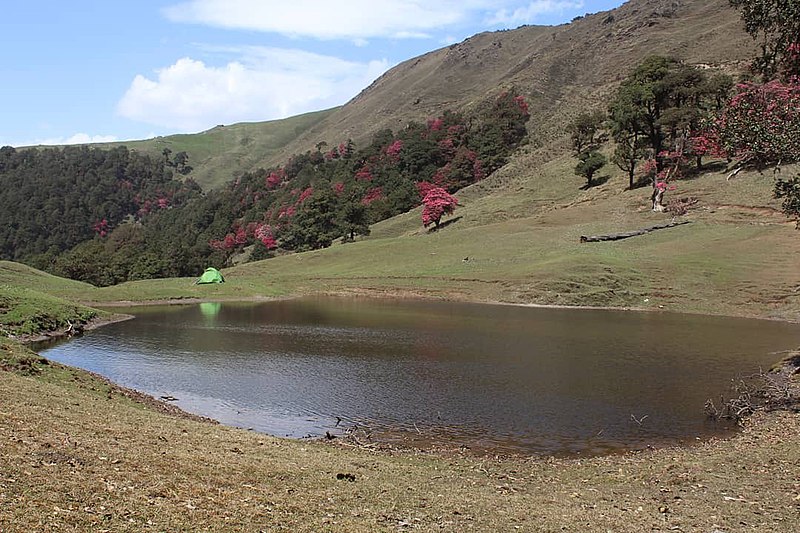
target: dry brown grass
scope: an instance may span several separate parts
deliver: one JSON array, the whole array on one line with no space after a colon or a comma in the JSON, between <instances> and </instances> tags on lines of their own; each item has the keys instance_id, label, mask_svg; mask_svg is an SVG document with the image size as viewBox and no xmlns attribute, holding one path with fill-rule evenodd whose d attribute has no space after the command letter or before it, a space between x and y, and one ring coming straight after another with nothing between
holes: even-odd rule
<instances>
[{"instance_id":1,"label":"dry brown grass","mask_svg":"<svg viewBox=\"0 0 800 533\"><path fill-rule=\"evenodd\" d=\"M800 416L784 412L757 415L740 434L731 439L625 455L582 459L469 457L457 454L381 453L308 441L292 441L162 414L137 404L108 385L80 371L49 364L32 377L0 371L0 531L574 531L795 532L800 524ZM4 344L0 349L18 355L25 353L18 345Z\"/></svg>"}]
</instances>

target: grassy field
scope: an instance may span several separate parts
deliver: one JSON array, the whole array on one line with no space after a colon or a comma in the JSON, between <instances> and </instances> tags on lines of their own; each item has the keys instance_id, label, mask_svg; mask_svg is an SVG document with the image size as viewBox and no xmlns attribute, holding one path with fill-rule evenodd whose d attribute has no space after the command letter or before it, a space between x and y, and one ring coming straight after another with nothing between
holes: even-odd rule
<instances>
[{"instance_id":1,"label":"grassy field","mask_svg":"<svg viewBox=\"0 0 800 533\"><path fill-rule=\"evenodd\" d=\"M336 108L294 116L285 119L251 123L240 123L228 125L219 125L209 130L195 134L180 134L156 137L152 139L98 144L99 147L125 146L132 149L158 156L166 149L172 150L173 155L184 150L189 156L189 164L196 169L190 175L205 189L217 187L234 179L235 174L256 169L269 164L286 146L300 135L313 127L337 109ZM314 149L313 144L306 147L303 151ZM281 157L276 161L283 162Z\"/></svg>"},{"instance_id":2,"label":"grassy field","mask_svg":"<svg viewBox=\"0 0 800 533\"><path fill-rule=\"evenodd\" d=\"M248 531L271 530L304 531L725 531L794 532L800 524L800 416L785 412L759 413L743 432L728 440L607 457L571 459L467 456L457 451L383 451L339 443L283 440L180 416L84 372L45 362L12 339L1 338L0 349L0 530L5 531ZM626 191L623 177L612 173L603 184L584 191L568 157L558 157L545 165L526 164L538 156L531 150L492 178L459 193L462 204L450 223L435 233L422 229L418 211L378 224L369 239L308 253L280 257L224 270L227 284L197 287L192 279L150 280L101 289L48 275L15 263L0 263L0 327L14 335L49 326L48 316L61 325L98 318L80 303L257 299L323 292L393 296L402 295L512 303L610 306L800 320L800 235L771 196L773 174L742 173L730 182L718 171L680 182L673 195L697 198L685 225L615 242L581 243L579 236L630 230L668 221L672 217L647 210L648 189Z\"/></svg>"},{"instance_id":3,"label":"grassy field","mask_svg":"<svg viewBox=\"0 0 800 533\"><path fill-rule=\"evenodd\" d=\"M321 292L375 294L404 294L463 300L528 304L607 306L800 320L800 267L796 260L800 251L800 234L780 212L778 202L772 198L773 173L744 172L729 182L719 170L679 182L673 197L692 197L698 201L682 219L692 223L615 242L580 243L580 236L628 231L670 221L673 216L648 210L648 188L625 190L625 178L609 170L607 182L587 190L581 190L582 181L571 173L574 160L561 156L531 172L524 170L525 154L490 179L458 193L462 204L448 224L435 233L422 228L418 210L375 225L370 238L307 253L284 256L223 270L227 284L198 287L192 278L141 281L101 288L55 278L13 263L0 263L0 284L34 288L68 300L97 305L110 302L182 299L229 299L266 298ZM786 167L784 173L796 172L796 167Z\"/></svg>"}]
</instances>

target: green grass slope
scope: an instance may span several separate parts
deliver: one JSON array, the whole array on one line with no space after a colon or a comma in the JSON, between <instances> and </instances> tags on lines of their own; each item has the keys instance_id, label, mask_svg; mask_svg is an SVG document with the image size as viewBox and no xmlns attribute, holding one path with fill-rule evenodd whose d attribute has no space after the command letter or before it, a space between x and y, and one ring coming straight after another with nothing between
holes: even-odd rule
<instances>
[{"instance_id":1,"label":"green grass slope","mask_svg":"<svg viewBox=\"0 0 800 533\"><path fill-rule=\"evenodd\" d=\"M262 122L219 125L207 131L195 134L181 134L158 137L152 139L100 144L99 147L110 147L122 145L154 155L160 155L165 148L171 150L174 154L185 150L189 156L189 164L195 169L190 175L205 189L217 187L233 179L237 174L268 165L270 161L299 135L311 128L336 110L336 108L294 116L285 119ZM313 149L313 144L303 150Z\"/></svg>"},{"instance_id":2,"label":"green grass slope","mask_svg":"<svg viewBox=\"0 0 800 533\"><path fill-rule=\"evenodd\" d=\"M311 252L274 258L224 270L227 284L199 286L191 278L139 281L101 289L57 278L11 263L0 264L0 283L39 289L57 296L96 305L112 302L181 299L250 299L325 292L330 293L409 295L524 304L614 306L800 320L800 267L796 260L800 251L800 234L780 212L778 202L772 198L773 173L743 172L729 182L719 170L677 182L678 190L669 192L672 197L691 197L698 200L683 218L693 223L619 241L581 244L580 236L633 230L671 221L671 215L648 210L649 188L627 191L625 178L612 168L603 169L609 180L588 190L581 190L582 180L570 172L575 162L566 154L536 167L526 168L524 155L490 178L459 193L461 205L446 226L435 233L422 228L419 209L376 225L370 238Z\"/></svg>"},{"instance_id":3,"label":"green grass slope","mask_svg":"<svg viewBox=\"0 0 800 533\"><path fill-rule=\"evenodd\" d=\"M91 321L106 315L102 312L76 303L83 295L95 288L87 284L57 277L20 264L0 260L0 336L27 337L50 331L62 331L72 327L80 327Z\"/></svg>"}]
</instances>

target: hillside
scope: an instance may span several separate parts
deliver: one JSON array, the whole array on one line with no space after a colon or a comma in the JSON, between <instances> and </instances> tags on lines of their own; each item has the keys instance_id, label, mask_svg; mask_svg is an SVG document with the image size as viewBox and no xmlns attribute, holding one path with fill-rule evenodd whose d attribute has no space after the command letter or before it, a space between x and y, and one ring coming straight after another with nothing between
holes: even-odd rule
<instances>
[{"instance_id":1,"label":"hillside","mask_svg":"<svg viewBox=\"0 0 800 533\"><path fill-rule=\"evenodd\" d=\"M514 30L482 33L464 41L406 61L386 73L344 106L334 111L283 148L269 163L276 164L292 154L305 152L321 140L333 143L352 137L358 144L380 129L401 129L407 122L436 116L446 109L462 110L477 105L506 87L513 87L529 101L531 114L528 128L534 145L544 145L563 136L563 124L581 110L597 106L603 107L602 100L645 56L655 54L673 56L692 64L712 65L734 69L751 58L755 48L742 27L738 14L724 1L674 0L632 0L615 10L597 13L557 27L525 26Z\"/></svg>"},{"instance_id":2,"label":"hillside","mask_svg":"<svg viewBox=\"0 0 800 533\"><path fill-rule=\"evenodd\" d=\"M763 531L797 531L800 418L790 411L758 412L731 438L601 457L535 457L473 456L469 450L385 450L372 443L283 439L194 419L171 406L77 369L48 362L12 338L112 319L89 307L208 301L255 301L311 294L432 298L527 305L594 306L646 311L656 326L670 312L739 316L800 322L800 234L773 195L775 180L799 175L798 163L759 171L749 168L726 180L726 162L705 157L703 169L671 181L666 200L683 199L688 207L682 215L651 211L651 187L628 189L628 177L611 164L599 170L592 188L573 172L577 160L568 153L564 123L580 110L597 104L648 53L673 53L691 62L734 67L752 54L751 44L725 2L634 0L612 13L601 13L555 28L530 27L479 36L400 65L344 107L311 117L296 138L276 123L274 151L251 158L240 142L252 124L218 127L201 137L175 136L171 151L205 150L209 158L207 188L223 181L217 162L231 174L312 149L319 140L365 139L376 130L438 115L445 107L475 108L503 87L514 85L531 102L530 143L515 148L508 163L481 181L458 190L459 207L433 232L421 226L421 207L371 225L371 235L307 252L286 254L225 269L226 284L196 286L194 276L132 281L102 288L53 276L15 262L0 262L0 531L80 530L503 531ZM214 189L202 197L218 199L195 211L159 207L153 226L125 224L126 231L105 239L100 235L73 260L90 271L100 264L104 245L139 239L185 263L185 246L207 248L205 240L188 243L194 225L218 239L231 228L224 202L241 197ZM689 223L625 240L581 243L581 236L625 232L675 220ZM248 181L263 184L269 173L255 173L224 189L255 194ZM214 152L232 138L239 139L236 151ZM330 160L351 174L355 168L343 157ZM159 257L142 255L142 267L155 267ZM795 401L796 376L782 399ZM682 342L659 335L647 342ZM196 151L190 164L201 167ZM325 168L320 161L303 168ZM796 363L784 369L797 375Z\"/></svg>"},{"instance_id":3,"label":"hillside","mask_svg":"<svg viewBox=\"0 0 800 533\"><path fill-rule=\"evenodd\" d=\"M268 161L282 158L288 144L305 131L312 127L333 112L335 108L295 116L279 120L251 123L241 123L229 125L218 125L207 131L195 134L180 134L157 137L152 139L111 143L102 143L95 145L104 148L123 146L155 156L160 155L166 148L175 153L185 151L189 156L189 163L195 168L191 175L204 189L217 187L233 179L238 173L263 166Z\"/></svg>"},{"instance_id":4,"label":"hillside","mask_svg":"<svg viewBox=\"0 0 800 533\"><path fill-rule=\"evenodd\" d=\"M734 70L752 56L755 46L743 30L738 14L724 0L633 0L614 10L593 14L556 27L524 26L514 30L481 33L456 44L408 60L390 70L342 107L269 122L219 126L198 134L175 135L99 146L123 145L152 154L160 154L165 147L175 152L186 151L194 169L192 176L203 188L217 187L243 172L284 164L291 155L306 153L323 140L332 146L351 138L359 145L366 144L375 132L388 128L398 131L411 121L422 121L439 115L445 110L466 111L491 98L504 88L513 87L530 102L531 117L528 126L534 145L546 145L563 136L563 124L584 108L603 107L602 100L646 55L657 54L672 56L692 64L712 65Z\"/></svg>"}]
</instances>

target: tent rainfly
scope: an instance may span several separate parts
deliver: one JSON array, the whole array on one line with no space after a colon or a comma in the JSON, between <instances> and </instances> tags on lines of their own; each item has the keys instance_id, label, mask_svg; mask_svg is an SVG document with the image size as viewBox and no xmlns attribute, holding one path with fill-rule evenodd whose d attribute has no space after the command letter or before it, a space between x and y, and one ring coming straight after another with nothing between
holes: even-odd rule
<instances>
[{"instance_id":1,"label":"tent rainfly","mask_svg":"<svg viewBox=\"0 0 800 533\"><path fill-rule=\"evenodd\" d=\"M225 282L224 278L220 272L215 268L209 266L204 272L200 278L194 284L202 284L223 283Z\"/></svg>"}]
</instances>

